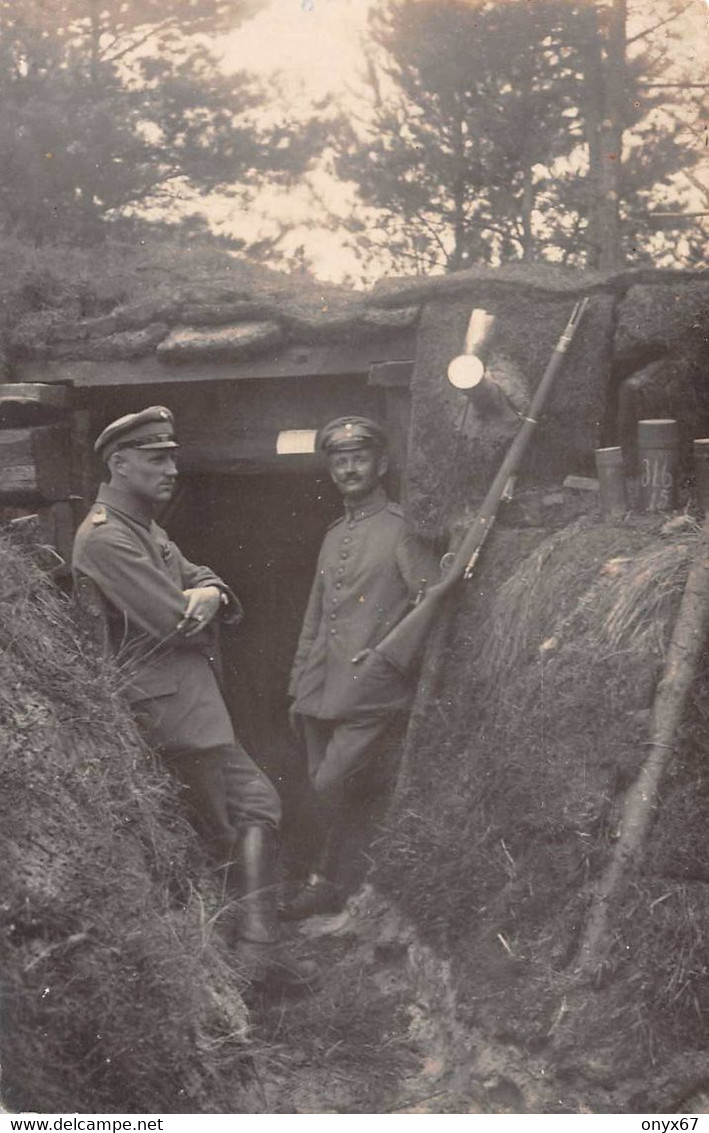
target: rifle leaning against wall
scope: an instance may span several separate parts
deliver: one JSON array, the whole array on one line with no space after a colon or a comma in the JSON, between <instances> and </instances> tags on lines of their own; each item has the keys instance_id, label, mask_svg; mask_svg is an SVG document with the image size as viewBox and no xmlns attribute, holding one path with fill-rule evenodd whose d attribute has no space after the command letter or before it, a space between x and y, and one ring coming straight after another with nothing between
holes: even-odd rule
<instances>
[{"instance_id":1,"label":"rifle leaning against wall","mask_svg":"<svg viewBox=\"0 0 709 1133\"><path fill-rule=\"evenodd\" d=\"M507 485L517 472L544 405L585 312L589 298L585 298L576 304L565 328L558 341L526 414L521 417L521 425L477 514L441 580L429 588L420 602L371 650L354 660L350 702L344 711L386 707L392 678L405 678L412 672L420 658L427 638L438 616L443 599L462 578L470 579L482 548L493 526L499 505L506 493Z\"/></svg>"}]
</instances>

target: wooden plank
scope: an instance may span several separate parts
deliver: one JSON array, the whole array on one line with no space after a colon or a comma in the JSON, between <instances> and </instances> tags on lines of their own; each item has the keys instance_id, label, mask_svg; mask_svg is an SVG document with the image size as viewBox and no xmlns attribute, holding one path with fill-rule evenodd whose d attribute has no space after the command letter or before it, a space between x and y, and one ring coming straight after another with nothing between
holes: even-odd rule
<instances>
[{"instance_id":1,"label":"wooden plank","mask_svg":"<svg viewBox=\"0 0 709 1133\"><path fill-rule=\"evenodd\" d=\"M43 383L18 383L0 383L0 428L16 428L34 424L42 420L46 421L61 415L69 403L69 391L66 386Z\"/></svg>"},{"instance_id":2,"label":"wooden plank","mask_svg":"<svg viewBox=\"0 0 709 1133\"><path fill-rule=\"evenodd\" d=\"M70 494L70 450L68 429L63 426L44 426L25 429L0 430L0 500L25 500L29 499L58 500L67 499Z\"/></svg>"},{"instance_id":3,"label":"wooden plank","mask_svg":"<svg viewBox=\"0 0 709 1133\"><path fill-rule=\"evenodd\" d=\"M369 385L388 388L409 388L413 374L414 361L397 361L373 363L369 371Z\"/></svg>"},{"instance_id":4,"label":"wooden plank","mask_svg":"<svg viewBox=\"0 0 709 1133\"><path fill-rule=\"evenodd\" d=\"M325 344L314 346L295 346L244 362L190 362L168 365L152 355L133 361L103 362L77 361L68 359L40 361L30 360L20 363L17 369L19 379L29 382L63 383L80 387L125 386L218 381L239 381L302 376L331 376L368 374L373 364L412 358L416 332L409 330L378 340L365 341L348 346Z\"/></svg>"},{"instance_id":5,"label":"wooden plank","mask_svg":"<svg viewBox=\"0 0 709 1133\"><path fill-rule=\"evenodd\" d=\"M180 448L178 456L180 472L191 472L221 474L244 474L269 471L274 472L296 472L309 471L322 463L321 455L310 453L278 455L276 447L278 433L252 437L240 437L228 442L215 443L207 441L187 443Z\"/></svg>"},{"instance_id":6,"label":"wooden plank","mask_svg":"<svg viewBox=\"0 0 709 1133\"><path fill-rule=\"evenodd\" d=\"M101 462L93 453L93 441L107 422L103 421L97 428L92 421L91 414L88 410L79 410L72 413L70 429L71 477L76 496L74 500L75 519L79 522L83 519L94 499L97 485L96 478ZM118 411L113 417L123 415Z\"/></svg>"},{"instance_id":7,"label":"wooden plank","mask_svg":"<svg viewBox=\"0 0 709 1133\"><path fill-rule=\"evenodd\" d=\"M36 510L29 514L25 512L9 520L9 524L17 536L23 540L28 547L32 548L43 569L56 571L60 565L60 558L66 564L70 564L74 538L75 527L72 504L66 501L60 501L50 504L35 504ZM18 507L4 510L20 510Z\"/></svg>"},{"instance_id":8,"label":"wooden plank","mask_svg":"<svg viewBox=\"0 0 709 1133\"><path fill-rule=\"evenodd\" d=\"M23 405L36 405L43 408L54 410L63 410L68 404L68 391L66 387L41 383L15 382L17 383L0 383L0 406L12 404Z\"/></svg>"},{"instance_id":9,"label":"wooden plank","mask_svg":"<svg viewBox=\"0 0 709 1133\"><path fill-rule=\"evenodd\" d=\"M265 383L258 381L205 382L157 387L116 386L75 390L75 400L83 407L73 413L72 452L74 459L73 490L83 497L83 504L75 503L77 515L93 501L101 468L93 452L93 439L113 419L155 402L166 403L174 413L179 443L178 464L185 473L274 471L295 472L313 468L311 456L280 456L275 452L278 433L285 430L317 429L333 418L350 413L384 420L383 392L367 384L367 373L351 376L292 376Z\"/></svg>"},{"instance_id":10,"label":"wooden plank","mask_svg":"<svg viewBox=\"0 0 709 1133\"><path fill-rule=\"evenodd\" d=\"M404 474L407 464L411 411L411 396L408 388L390 387L384 390L385 412L385 421L388 438L390 490L396 499L402 500L405 494Z\"/></svg>"},{"instance_id":11,"label":"wooden plank","mask_svg":"<svg viewBox=\"0 0 709 1133\"><path fill-rule=\"evenodd\" d=\"M73 510L71 503L64 501L59 501L52 504L40 513L40 522L44 524L43 535L43 541L54 547L65 563L71 563L75 526Z\"/></svg>"}]
</instances>

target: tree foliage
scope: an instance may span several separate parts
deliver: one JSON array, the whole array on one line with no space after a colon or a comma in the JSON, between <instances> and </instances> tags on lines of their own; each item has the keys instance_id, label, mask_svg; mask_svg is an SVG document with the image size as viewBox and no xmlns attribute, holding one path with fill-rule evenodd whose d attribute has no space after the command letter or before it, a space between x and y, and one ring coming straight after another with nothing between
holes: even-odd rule
<instances>
[{"instance_id":1,"label":"tree foliage","mask_svg":"<svg viewBox=\"0 0 709 1133\"><path fill-rule=\"evenodd\" d=\"M393 256L402 264L455 269L468 263L543 256L600 266L616 266L624 236L629 248L640 249L649 196L660 186L669 187L677 171L694 159L686 144L681 144L667 114L657 114L667 101L665 92L645 86L666 65L645 46L643 34L629 54L624 0L392 0L386 8L375 10L371 18L369 78L375 105L359 122L342 123L337 143L339 175L355 183L370 214L350 222L363 257L378 255L384 237ZM626 163L621 161L624 139L633 136Z\"/></svg>"},{"instance_id":2,"label":"tree foliage","mask_svg":"<svg viewBox=\"0 0 709 1133\"><path fill-rule=\"evenodd\" d=\"M0 1L0 96L4 110L0 122L0 227L40 241L67 237L91 242L101 238L107 223L135 209L145 210L182 193L211 191L217 188L255 185L262 176L287 184L309 163L320 127L280 121L268 127L263 123L266 94L245 72L230 76L218 70L208 39L253 12L263 0L53 0Z\"/></svg>"}]
</instances>

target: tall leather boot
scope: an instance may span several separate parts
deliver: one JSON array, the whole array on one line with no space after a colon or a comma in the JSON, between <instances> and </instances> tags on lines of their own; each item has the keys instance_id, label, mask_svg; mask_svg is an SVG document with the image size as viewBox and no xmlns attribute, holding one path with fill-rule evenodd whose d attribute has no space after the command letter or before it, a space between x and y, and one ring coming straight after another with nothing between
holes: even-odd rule
<instances>
[{"instance_id":1,"label":"tall leather boot","mask_svg":"<svg viewBox=\"0 0 709 1133\"><path fill-rule=\"evenodd\" d=\"M252 825L243 830L238 848L238 858L241 869L241 895L238 901L238 936L236 950L246 965L248 977L252 983L283 990L301 990L316 987L319 981L319 972L316 963L295 958L279 940L275 878L275 851L273 835L265 826Z\"/></svg>"},{"instance_id":2,"label":"tall leather boot","mask_svg":"<svg viewBox=\"0 0 709 1133\"><path fill-rule=\"evenodd\" d=\"M342 844L342 826L331 825L326 832L321 849L313 869L307 880L292 899L281 906L278 912L281 919L285 921L303 920L316 915L339 912L344 904L344 896L341 890L332 879L336 877Z\"/></svg>"}]
</instances>

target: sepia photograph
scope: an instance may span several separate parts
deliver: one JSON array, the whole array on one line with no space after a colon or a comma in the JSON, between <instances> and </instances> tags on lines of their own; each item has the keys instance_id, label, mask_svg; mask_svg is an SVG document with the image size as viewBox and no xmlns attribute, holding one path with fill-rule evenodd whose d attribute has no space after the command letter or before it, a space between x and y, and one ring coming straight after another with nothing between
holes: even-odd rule
<instances>
[{"instance_id":1,"label":"sepia photograph","mask_svg":"<svg viewBox=\"0 0 709 1133\"><path fill-rule=\"evenodd\" d=\"M0 1130L215 1131L220 1116L461 1115L515 1129L555 1115L634 1131L702 1130L709 1097L709 12L707 0L0 0L0 857Z\"/></svg>"}]
</instances>

